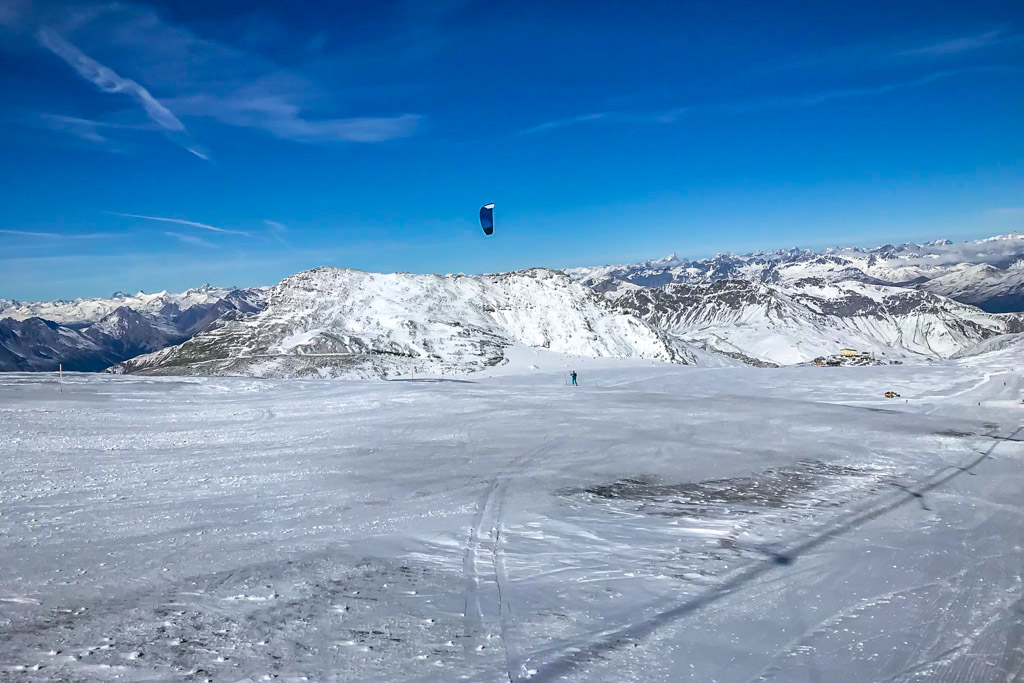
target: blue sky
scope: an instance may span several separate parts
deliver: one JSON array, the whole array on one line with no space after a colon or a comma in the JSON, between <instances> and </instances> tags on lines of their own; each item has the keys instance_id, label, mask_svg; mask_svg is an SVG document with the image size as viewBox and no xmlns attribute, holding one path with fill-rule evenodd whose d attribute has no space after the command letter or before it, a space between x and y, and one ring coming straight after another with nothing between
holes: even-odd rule
<instances>
[{"instance_id":1,"label":"blue sky","mask_svg":"<svg viewBox=\"0 0 1024 683\"><path fill-rule=\"evenodd\" d=\"M374 270L428 272L491 272L538 265L560 267L640 260L674 252L693 257L724 251L985 236L1024 228L1024 4L1017 2L556 2L488 3L472 1L292 4L248 2L91 3L0 0L0 297L28 299L106 295L115 290L181 289L207 281L223 285L270 284L298 270L326 264ZM496 235L484 239L475 220L480 204L496 202Z\"/></svg>"}]
</instances>

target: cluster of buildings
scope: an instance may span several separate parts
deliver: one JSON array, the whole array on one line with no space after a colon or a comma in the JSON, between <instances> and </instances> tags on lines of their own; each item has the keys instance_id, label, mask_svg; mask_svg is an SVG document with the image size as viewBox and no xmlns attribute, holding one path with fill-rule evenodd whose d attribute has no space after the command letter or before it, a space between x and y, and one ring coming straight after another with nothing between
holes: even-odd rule
<instances>
[{"instance_id":1,"label":"cluster of buildings","mask_svg":"<svg viewBox=\"0 0 1024 683\"><path fill-rule=\"evenodd\" d=\"M845 365L871 365L880 364L874 358L873 354L868 351L859 351L854 349L842 348L839 353L828 356L823 356L815 358L813 362L815 366L822 366L835 367Z\"/></svg>"}]
</instances>

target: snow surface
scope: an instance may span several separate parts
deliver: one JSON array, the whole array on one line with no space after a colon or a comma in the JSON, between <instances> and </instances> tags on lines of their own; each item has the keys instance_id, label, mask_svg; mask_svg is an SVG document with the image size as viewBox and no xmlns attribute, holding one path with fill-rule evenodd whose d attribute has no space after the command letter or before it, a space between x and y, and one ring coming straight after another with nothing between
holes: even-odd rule
<instances>
[{"instance_id":1,"label":"snow surface","mask_svg":"<svg viewBox=\"0 0 1024 683\"><path fill-rule=\"evenodd\" d=\"M55 376L0 374L0 679L17 681L208 680L737 681L1008 681L1024 676L1024 478L1022 438L1024 348L1011 344L977 356L923 366L843 368L706 368L604 358L583 362L578 389L565 386L564 357L519 345L509 351L537 370L465 380L348 381L70 375L59 394Z\"/></svg>"}]
</instances>

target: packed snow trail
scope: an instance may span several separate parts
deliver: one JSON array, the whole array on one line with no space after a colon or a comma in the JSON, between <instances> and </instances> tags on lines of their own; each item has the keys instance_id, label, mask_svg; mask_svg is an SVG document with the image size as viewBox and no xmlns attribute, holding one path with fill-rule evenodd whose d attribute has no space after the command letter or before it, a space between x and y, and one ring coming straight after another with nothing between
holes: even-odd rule
<instances>
[{"instance_id":1,"label":"packed snow trail","mask_svg":"<svg viewBox=\"0 0 1024 683\"><path fill-rule=\"evenodd\" d=\"M196 679L427 680L519 681L530 680L687 681L941 680L1004 681L1022 675L1024 530L1024 444L1010 435L1021 423L1019 358L1004 351L991 359L871 368L706 369L630 363L586 367L579 389L567 389L561 372L474 378L475 382L342 382L70 375L61 395L54 379L37 375L0 375L0 654L0 678L20 681ZM959 474L919 499L875 517L863 517L935 475ZM716 592L695 619L658 616ZM643 627L645 636L592 654L612 634ZM823 543L802 545L846 524L850 528ZM734 591L721 591L733 577L751 575ZM992 458L964 469L997 442ZM901 392L903 402L881 398L889 388Z\"/></svg>"}]
</instances>

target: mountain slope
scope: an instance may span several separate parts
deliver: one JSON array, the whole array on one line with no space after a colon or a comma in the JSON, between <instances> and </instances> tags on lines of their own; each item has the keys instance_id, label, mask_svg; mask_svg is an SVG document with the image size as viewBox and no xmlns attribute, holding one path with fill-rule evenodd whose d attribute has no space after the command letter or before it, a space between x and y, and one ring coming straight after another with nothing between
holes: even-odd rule
<instances>
[{"instance_id":1,"label":"mountain slope","mask_svg":"<svg viewBox=\"0 0 1024 683\"><path fill-rule=\"evenodd\" d=\"M61 363L65 370L93 372L100 371L124 358L112 348L111 339L89 335L72 328L38 318L23 320L0 319L0 371L56 371Z\"/></svg>"},{"instance_id":2,"label":"mountain slope","mask_svg":"<svg viewBox=\"0 0 1024 683\"><path fill-rule=\"evenodd\" d=\"M1000 313L1024 311L1024 260L1019 260L1002 269L988 264L961 265L952 271L921 284L920 288L938 294L952 298L958 301L975 305L989 312Z\"/></svg>"},{"instance_id":3,"label":"mountain slope","mask_svg":"<svg viewBox=\"0 0 1024 683\"><path fill-rule=\"evenodd\" d=\"M685 363L685 352L637 318L610 309L597 295L560 272L538 269L487 276L387 274L323 267L288 277L270 292L263 312L242 319L225 321L180 345L122 363L113 371L164 374L235 374L261 376L317 376L384 377L410 372L465 373L508 363L507 352L517 347L529 347L572 356L599 358L641 358Z\"/></svg>"},{"instance_id":4,"label":"mountain slope","mask_svg":"<svg viewBox=\"0 0 1024 683\"><path fill-rule=\"evenodd\" d=\"M736 280L721 280L702 284L672 284L657 288L634 289L622 293L615 301L615 306L686 342L763 363L789 365L840 352L841 347L869 351L887 359L946 358L997 335L1018 330L1016 318L999 317L927 292L855 282L828 283L818 279L780 285Z\"/></svg>"},{"instance_id":5,"label":"mountain slope","mask_svg":"<svg viewBox=\"0 0 1024 683\"><path fill-rule=\"evenodd\" d=\"M157 350L184 340L186 336L181 333L172 325L155 317L142 314L127 306L123 306L116 309L99 321L84 329L84 334L109 348L120 360Z\"/></svg>"},{"instance_id":6,"label":"mountain slope","mask_svg":"<svg viewBox=\"0 0 1024 683\"><path fill-rule=\"evenodd\" d=\"M955 355L954 359L983 360L998 357L1009 357L1019 358L1019 364L1024 367L1024 332L1018 332L988 339Z\"/></svg>"}]
</instances>

